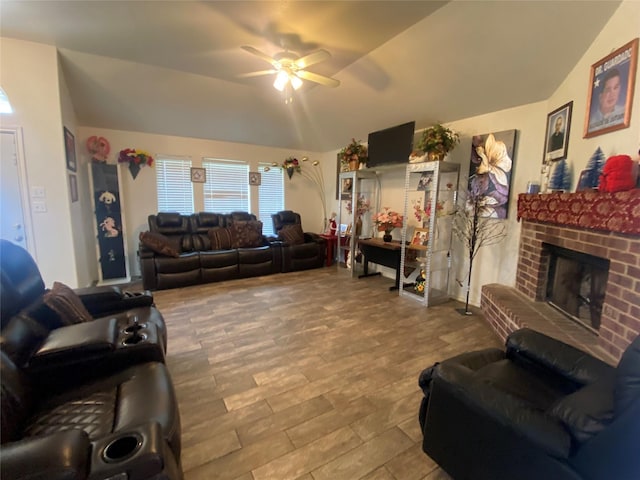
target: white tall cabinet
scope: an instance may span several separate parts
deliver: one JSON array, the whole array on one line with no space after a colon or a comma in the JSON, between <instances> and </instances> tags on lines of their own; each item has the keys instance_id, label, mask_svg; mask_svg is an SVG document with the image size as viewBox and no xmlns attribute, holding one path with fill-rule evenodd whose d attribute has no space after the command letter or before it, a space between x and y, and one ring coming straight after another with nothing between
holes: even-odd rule
<instances>
[{"instance_id":1,"label":"white tall cabinet","mask_svg":"<svg viewBox=\"0 0 640 480\"><path fill-rule=\"evenodd\" d=\"M449 300L449 275L451 264L451 250L454 213L456 207L460 165L441 161L433 161L407 165L404 192L404 225L402 230L401 273L399 292L401 296L413 299L423 305L429 306Z\"/></svg>"},{"instance_id":2,"label":"white tall cabinet","mask_svg":"<svg viewBox=\"0 0 640 480\"><path fill-rule=\"evenodd\" d=\"M358 248L358 239L371 237L373 233L372 215L379 210L379 192L380 186L376 171L356 170L339 173L339 208L338 217L339 235L337 240L338 266L345 265L351 269L352 276L356 276L356 254L349 255L350 252L356 252ZM369 206L369 210L358 218L358 201L367 202ZM345 232L340 231L343 225L347 227ZM351 211L349 212L347 206L350 201Z\"/></svg>"}]
</instances>

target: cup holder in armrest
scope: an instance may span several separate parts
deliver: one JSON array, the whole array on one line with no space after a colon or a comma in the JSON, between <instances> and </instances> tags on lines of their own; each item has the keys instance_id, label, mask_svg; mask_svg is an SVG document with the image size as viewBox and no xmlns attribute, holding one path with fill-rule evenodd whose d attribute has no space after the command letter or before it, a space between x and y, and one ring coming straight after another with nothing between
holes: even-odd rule
<instances>
[{"instance_id":1,"label":"cup holder in armrest","mask_svg":"<svg viewBox=\"0 0 640 480\"><path fill-rule=\"evenodd\" d=\"M130 433L117 438L108 443L102 452L102 457L105 462L110 463L114 463L123 461L129 458L137 452L142 445L142 437L138 434L134 433Z\"/></svg>"},{"instance_id":2,"label":"cup holder in armrest","mask_svg":"<svg viewBox=\"0 0 640 480\"><path fill-rule=\"evenodd\" d=\"M125 337L122 342L123 344L128 346L132 345L136 345L141 342L145 341L148 337L146 333L141 333L137 332Z\"/></svg>"},{"instance_id":3,"label":"cup holder in armrest","mask_svg":"<svg viewBox=\"0 0 640 480\"><path fill-rule=\"evenodd\" d=\"M133 324L129 325L123 329L123 332L130 334L135 334L141 330L148 327L146 323L135 323L137 324Z\"/></svg>"}]
</instances>

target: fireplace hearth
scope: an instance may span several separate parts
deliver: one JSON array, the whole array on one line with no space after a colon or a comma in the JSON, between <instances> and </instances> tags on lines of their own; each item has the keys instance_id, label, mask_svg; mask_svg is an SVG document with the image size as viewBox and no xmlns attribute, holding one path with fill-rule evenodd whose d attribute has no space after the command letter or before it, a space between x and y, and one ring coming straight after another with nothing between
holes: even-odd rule
<instances>
[{"instance_id":1,"label":"fireplace hearth","mask_svg":"<svg viewBox=\"0 0 640 480\"><path fill-rule=\"evenodd\" d=\"M549 275L552 258L551 250L575 252L608 261L608 273L604 276L604 266L596 267L596 271L582 272L570 261L560 260L560 266L556 263L554 275L565 281L573 276L575 282L565 306L576 317L586 317L585 323L593 333L595 348L604 352L614 360L618 360L624 350L640 332L640 188L629 192L605 193L588 191L574 193L520 194L518 200L518 216L522 223L515 287L483 286L482 309L485 318L502 338L512 331L526 325L519 319L526 318L516 308L544 311L551 281ZM510 288L529 304L523 307L520 301L515 302L505 293L504 288ZM599 321L591 318L600 311Z\"/></svg>"}]
</instances>

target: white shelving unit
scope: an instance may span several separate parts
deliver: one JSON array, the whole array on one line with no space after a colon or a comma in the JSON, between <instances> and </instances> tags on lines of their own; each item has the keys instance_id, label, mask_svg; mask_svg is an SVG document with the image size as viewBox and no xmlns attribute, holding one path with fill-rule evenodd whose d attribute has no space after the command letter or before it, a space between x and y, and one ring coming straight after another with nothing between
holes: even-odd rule
<instances>
[{"instance_id":1,"label":"white shelving unit","mask_svg":"<svg viewBox=\"0 0 640 480\"><path fill-rule=\"evenodd\" d=\"M433 161L407 165L406 170L404 197L404 225L402 229L402 240L399 294L404 297L410 298L427 307L434 304L449 300L449 275L451 263L451 247L453 228L453 216L456 206L460 164ZM424 277L424 289L420 292L416 287L416 280ZM416 212L421 212L420 219L416 217ZM426 216L425 210L431 213Z\"/></svg>"},{"instance_id":2,"label":"white shelving unit","mask_svg":"<svg viewBox=\"0 0 640 480\"><path fill-rule=\"evenodd\" d=\"M339 173L339 201L338 226L347 225L348 232L342 233L338 236L336 248L338 255L338 268L345 266L345 258L349 257L347 267L351 269L352 276L356 276L356 255L348 255L349 252L356 252L358 244L358 237L371 237L373 232L372 214L379 210L379 180L375 171L357 170ZM357 218L357 202L361 195L370 202L370 210L362 216L362 226L359 233L356 228ZM348 201L352 201L352 213L348 213L346 206ZM349 236L345 242L345 235Z\"/></svg>"}]
</instances>

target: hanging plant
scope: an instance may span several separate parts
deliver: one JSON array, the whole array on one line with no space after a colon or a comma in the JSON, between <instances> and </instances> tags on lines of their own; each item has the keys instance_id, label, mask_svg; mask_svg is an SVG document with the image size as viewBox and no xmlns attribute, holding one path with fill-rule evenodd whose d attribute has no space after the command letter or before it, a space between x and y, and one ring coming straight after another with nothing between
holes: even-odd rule
<instances>
[{"instance_id":1,"label":"hanging plant","mask_svg":"<svg viewBox=\"0 0 640 480\"><path fill-rule=\"evenodd\" d=\"M136 178L141 168L145 166L152 166L154 162L154 159L151 154L143 150L126 148L120 151L118 158L118 163L128 163L128 167L134 180Z\"/></svg>"}]
</instances>

